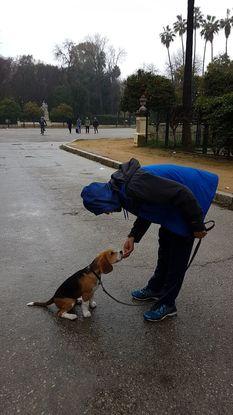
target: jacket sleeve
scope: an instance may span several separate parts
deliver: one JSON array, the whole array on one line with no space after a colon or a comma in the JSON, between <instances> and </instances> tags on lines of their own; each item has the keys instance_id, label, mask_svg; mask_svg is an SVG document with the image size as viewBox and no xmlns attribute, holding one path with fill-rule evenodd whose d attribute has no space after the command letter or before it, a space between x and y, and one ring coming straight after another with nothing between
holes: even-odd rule
<instances>
[{"instance_id":1,"label":"jacket sleeve","mask_svg":"<svg viewBox=\"0 0 233 415\"><path fill-rule=\"evenodd\" d=\"M128 236L129 237L134 237L134 242L138 243L144 235L150 226L151 224L151 222L146 220L139 217L135 220L135 221L131 230Z\"/></svg>"},{"instance_id":2,"label":"jacket sleeve","mask_svg":"<svg viewBox=\"0 0 233 415\"><path fill-rule=\"evenodd\" d=\"M190 228L192 232L203 231L205 227L203 220L203 212L197 200L191 190L185 186L175 181L150 174L139 169L133 176L129 182L126 191L127 195L145 202L163 205L171 205L179 210Z\"/></svg>"}]
</instances>

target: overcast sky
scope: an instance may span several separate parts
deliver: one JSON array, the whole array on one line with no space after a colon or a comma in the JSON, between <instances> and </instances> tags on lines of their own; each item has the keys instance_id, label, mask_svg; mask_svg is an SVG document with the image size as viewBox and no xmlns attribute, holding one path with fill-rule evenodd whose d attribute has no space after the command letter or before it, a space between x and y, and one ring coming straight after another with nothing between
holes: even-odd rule
<instances>
[{"instance_id":1,"label":"overcast sky","mask_svg":"<svg viewBox=\"0 0 233 415\"><path fill-rule=\"evenodd\" d=\"M34 58L49 63L55 63L53 52L55 44L60 44L66 39L70 39L77 43L81 41L89 34L99 33L103 36L108 38L110 43L116 48L123 48L127 54L121 65L122 77L129 75L144 64L153 64L160 72L164 74L167 57L167 50L161 44L159 35L166 24L171 25L176 19L176 14L182 14L186 19L187 11L187 0L118 0L114 1L108 0L40 0L36 3L31 0L1 0L0 55L15 57L24 54L33 54ZM198 0L195 5L201 7L203 13L214 15L220 18L226 16L226 9L232 7L232 0ZM214 54L224 53L224 34L222 30L216 37L214 44ZM171 53L175 53L180 47L180 42L178 37L171 46ZM233 30L229 42L229 53L233 60ZM203 43L201 39L198 44L198 53L202 58L203 50ZM207 62L210 58L210 46L207 48Z\"/></svg>"}]
</instances>

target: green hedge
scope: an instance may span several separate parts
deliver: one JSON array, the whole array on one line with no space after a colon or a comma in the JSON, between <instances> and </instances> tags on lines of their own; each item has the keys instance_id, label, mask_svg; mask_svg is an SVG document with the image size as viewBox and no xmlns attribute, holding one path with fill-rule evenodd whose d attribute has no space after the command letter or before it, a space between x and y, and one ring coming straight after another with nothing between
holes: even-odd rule
<instances>
[{"instance_id":1,"label":"green hedge","mask_svg":"<svg viewBox=\"0 0 233 415\"><path fill-rule=\"evenodd\" d=\"M127 120L127 124L129 123L129 119L127 116L125 119L121 116L119 117L116 115L109 114L105 114L103 115L96 115L96 117L101 125L116 125L118 124L123 125L125 124L125 120ZM131 124L136 121L134 117L131 117ZM93 119L92 120L93 122Z\"/></svg>"}]
</instances>

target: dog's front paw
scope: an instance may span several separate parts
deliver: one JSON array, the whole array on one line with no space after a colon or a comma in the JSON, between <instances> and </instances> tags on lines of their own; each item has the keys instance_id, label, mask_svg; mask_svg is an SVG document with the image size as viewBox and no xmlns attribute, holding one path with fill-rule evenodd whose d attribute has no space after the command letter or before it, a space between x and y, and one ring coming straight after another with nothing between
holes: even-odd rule
<instances>
[{"instance_id":1,"label":"dog's front paw","mask_svg":"<svg viewBox=\"0 0 233 415\"><path fill-rule=\"evenodd\" d=\"M74 320L78 318L79 317L75 314L73 314L65 312L61 314L60 317L65 318L70 320Z\"/></svg>"},{"instance_id":2,"label":"dog's front paw","mask_svg":"<svg viewBox=\"0 0 233 415\"><path fill-rule=\"evenodd\" d=\"M83 317L88 318L86 317L91 317L91 312L89 311L84 311L83 313Z\"/></svg>"},{"instance_id":3,"label":"dog's front paw","mask_svg":"<svg viewBox=\"0 0 233 415\"><path fill-rule=\"evenodd\" d=\"M97 305L95 301L91 301L90 304L90 308L94 309Z\"/></svg>"},{"instance_id":4,"label":"dog's front paw","mask_svg":"<svg viewBox=\"0 0 233 415\"><path fill-rule=\"evenodd\" d=\"M78 318L79 317L75 314L69 314L69 317L67 317L71 320L74 320Z\"/></svg>"}]
</instances>

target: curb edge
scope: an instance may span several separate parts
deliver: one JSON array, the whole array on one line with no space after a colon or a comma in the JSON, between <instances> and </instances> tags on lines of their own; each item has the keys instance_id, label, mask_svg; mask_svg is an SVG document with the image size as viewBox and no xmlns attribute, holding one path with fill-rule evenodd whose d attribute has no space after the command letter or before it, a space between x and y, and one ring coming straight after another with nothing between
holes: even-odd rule
<instances>
[{"instance_id":1,"label":"curb edge","mask_svg":"<svg viewBox=\"0 0 233 415\"><path fill-rule=\"evenodd\" d=\"M76 149L72 147L67 144L63 144L58 147L61 149L72 153L88 159L99 163L108 166L108 167L118 169L122 162L105 157L101 156L97 154L85 151L80 149ZM226 208L230 210L233 210L233 194L227 193L228 192L217 191L214 198L213 203L220 205L222 207Z\"/></svg>"}]
</instances>

